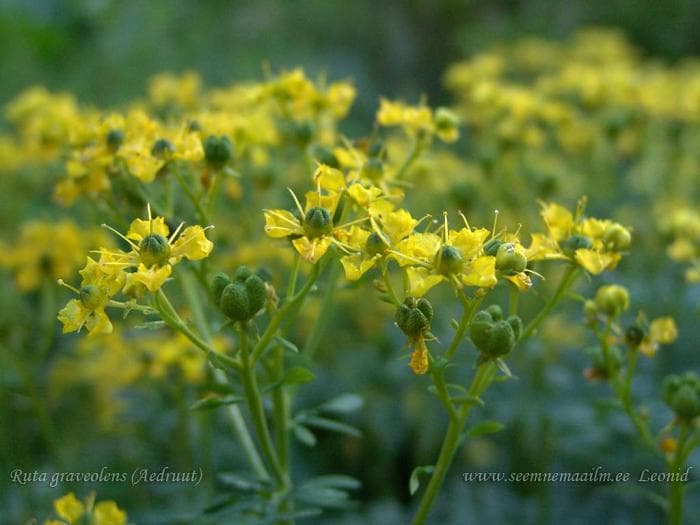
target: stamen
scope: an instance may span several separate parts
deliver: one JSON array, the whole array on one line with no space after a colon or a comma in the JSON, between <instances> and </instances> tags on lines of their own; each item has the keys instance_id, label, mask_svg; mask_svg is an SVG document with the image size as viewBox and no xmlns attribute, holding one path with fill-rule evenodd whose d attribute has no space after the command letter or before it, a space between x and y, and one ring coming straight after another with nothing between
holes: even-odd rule
<instances>
[{"instance_id":1,"label":"stamen","mask_svg":"<svg viewBox=\"0 0 700 525\"><path fill-rule=\"evenodd\" d=\"M67 288L79 295L80 291L76 288L71 285L70 285L63 280L63 279L60 278L56 281L59 285Z\"/></svg>"},{"instance_id":2,"label":"stamen","mask_svg":"<svg viewBox=\"0 0 700 525\"><path fill-rule=\"evenodd\" d=\"M492 230L492 237L496 238L496 231L498 218L499 214L499 210L495 208L494 213L494 220Z\"/></svg>"},{"instance_id":3,"label":"stamen","mask_svg":"<svg viewBox=\"0 0 700 525\"><path fill-rule=\"evenodd\" d=\"M291 194L300 213L302 218L303 218L305 214L304 210L299 201L297 197L291 188L288 188L288 190Z\"/></svg>"},{"instance_id":4,"label":"stamen","mask_svg":"<svg viewBox=\"0 0 700 525\"><path fill-rule=\"evenodd\" d=\"M467 229L471 231L471 228L468 222L466 217L461 210L459 211L458 212L459 216L461 217L467 228Z\"/></svg>"},{"instance_id":5,"label":"stamen","mask_svg":"<svg viewBox=\"0 0 700 525\"><path fill-rule=\"evenodd\" d=\"M121 233L107 224L103 223L101 226L109 230L117 235L127 242L133 248L138 252L139 248L136 244Z\"/></svg>"},{"instance_id":6,"label":"stamen","mask_svg":"<svg viewBox=\"0 0 700 525\"><path fill-rule=\"evenodd\" d=\"M448 215L446 211L443 211L444 232L444 243L449 246L449 232L448 219Z\"/></svg>"},{"instance_id":7,"label":"stamen","mask_svg":"<svg viewBox=\"0 0 700 525\"><path fill-rule=\"evenodd\" d=\"M184 226L185 222L184 221L179 224L179 225L173 233L168 240L168 244L172 244L173 240L176 238L183 226Z\"/></svg>"}]
</instances>

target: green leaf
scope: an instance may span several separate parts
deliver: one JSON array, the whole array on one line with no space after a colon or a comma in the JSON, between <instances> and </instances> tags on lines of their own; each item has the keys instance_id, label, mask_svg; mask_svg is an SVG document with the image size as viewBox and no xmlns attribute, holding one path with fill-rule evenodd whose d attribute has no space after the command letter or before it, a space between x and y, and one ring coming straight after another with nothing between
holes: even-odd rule
<instances>
[{"instance_id":1,"label":"green leaf","mask_svg":"<svg viewBox=\"0 0 700 525\"><path fill-rule=\"evenodd\" d=\"M304 423L310 426L324 429L357 437L361 437L362 433L357 429L347 424L341 422L326 418L315 416L304 418Z\"/></svg>"},{"instance_id":2,"label":"green leaf","mask_svg":"<svg viewBox=\"0 0 700 525\"><path fill-rule=\"evenodd\" d=\"M349 490L355 490L361 488L361 482L358 480L350 476L338 474L331 474L314 477L305 484L307 485L314 485L333 488Z\"/></svg>"},{"instance_id":3,"label":"green leaf","mask_svg":"<svg viewBox=\"0 0 700 525\"><path fill-rule=\"evenodd\" d=\"M296 423L293 427L293 431L295 438L305 445L309 447L314 447L317 442L315 435L306 427Z\"/></svg>"},{"instance_id":4,"label":"green leaf","mask_svg":"<svg viewBox=\"0 0 700 525\"><path fill-rule=\"evenodd\" d=\"M301 366L295 366L287 370L283 379L282 384L289 385L298 385L310 382L316 377L309 369Z\"/></svg>"},{"instance_id":5,"label":"green leaf","mask_svg":"<svg viewBox=\"0 0 700 525\"><path fill-rule=\"evenodd\" d=\"M222 472L217 475L217 479L224 485L242 492L255 492L264 488L265 488L265 483L258 479L242 474L231 472Z\"/></svg>"},{"instance_id":6,"label":"green leaf","mask_svg":"<svg viewBox=\"0 0 700 525\"><path fill-rule=\"evenodd\" d=\"M510 370L508 366L503 359L499 358L495 360L498 367L505 376L509 378L513 378L514 377Z\"/></svg>"},{"instance_id":7,"label":"green leaf","mask_svg":"<svg viewBox=\"0 0 700 525\"><path fill-rule=\"evenodd\" d=\"M244 397L232 395L227 396L223 396L211 395L213 396L206 397L197 401L190 406L190 410L197 411L214 409L221 406L240 403L246 399Z\"/></svg>"},{"instance_id":8,"label":"green leaf","mask_svg":"<svg viewBox=\"0 0 700 525\"><path fill-rule=\"evenodd\" d=\"M274 337L275 341L286 350L288 350L294 353L299 353L299 348L295 344L288 340L278 335Z\"/></svg>"},{"instance_id":9,"label":"green leaf","mask_svg":"<svg viewBox=\"0 0 700 525\"><path fill-rule=\"evenodd\" d=\"M419 478L421 474L432 474L434 470L434 465L428 465L426 466L419 466L413 469L409 481L409 489L410 495L414 495L420 487L420 480Z\"/></svg>"},{"instance_id":10,"label":"green leaf","mask_svg":"<svg viewBox=\"0 0 700 525\"><path fill-rule=\"evenodd\" d=\"M357 394L347 393L346 394L342 394L322 404L319 409L323 411L338 413L351 413L361 408L363 404L363 398Z\"/></svg>"},{"instance_id":11,"label":"green leaf","mask_svg":"<svg viewBox=\"0 0 700 525\"><path fill-rule=\"evenodd\" d=\"M505 425L497 421L488 420L480 423L474 426L468 431L467 435L471 437L478 437L484 435L498 432L504 429Z\"/></svg>"}]
</instances>

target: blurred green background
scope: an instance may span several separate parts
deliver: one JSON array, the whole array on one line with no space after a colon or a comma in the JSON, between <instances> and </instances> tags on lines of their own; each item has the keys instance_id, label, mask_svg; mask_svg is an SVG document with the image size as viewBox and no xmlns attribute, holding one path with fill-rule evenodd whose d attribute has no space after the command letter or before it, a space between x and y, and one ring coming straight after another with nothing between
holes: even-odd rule
<instances>
[{"instance_id":1,"label":"blurred green background","mask_svg":"<svg viewBox=\"0 0 700 525\"><path fill-rule=\"evenodd\" d=\"M359 96L348 122L349 134L368 130L381 95L414 101L425 93L433 106L450 101L440 82L447 65L496 43L531 34L560 38L585 25L618 26L645 54L671 60L700 53L700 2L692 0L524 1L395 0L315 1L282 0L228 1L1 0L0 5L0 101L2 105L31 84L42 84L53 90L71 90L80 100L104 106L117 105L142 95L148 77L158 72L197 70L210 87L244 79L260 79L266 62L274 70L303 66L312 77L318 72L355 81ZM659 523L661 513L652 503L642 504L635 487L623 494L595 486L464 485L457 476L458 469L510 471L586 471L600 464L606 470L638 470L654 463L635 444L624 417L593 409L589 400L606 397L605 385L582 388L578 372L588 364L582 352L566 352L567 343L536 356L516 356L513 366L521 378L493 391L482 418L498 418L508 423L507 432L469 444L446 488L435 518L445 523L470 523L469 518L479 514L481 523L592 523ZM359 513L331 515L318 523L405 523L409 499L406 487L412 466L431 462L444 422L431 399L406 379L404 363L388 359L399 343L394 332L386 329L377 347L357 345L358 353L329 357L327 368L346 371L340 385L337 374L321 371L309 404L343 391L365 392L366 407L354 422L366 432L361 446L331 437L325 446L300 452L299 471L317 465L317 473L331 470L356 476L363 481ZM679 275L659 272L647 282L644 268L630 263L628 285L638 278L631 291L650 306L651 313L676 315L680 326L692 326L699 292L686 290ZM659 379L667 372L699 365L697 336L681 332L680 352L644 365L639 396L655 397ZM150 450L124 450L135 442L98 441L84 458L87 471L105 464L101 454L130 456L132 461L156 462L163 457ZM115 497L137 522L158 523L160 507L121 495L119 487L99 487L101 497ZM186 495L164 491L160 503L175 498L201 505L192 488ZM350 343L356 327L336 319L340 336ZM697 492L689 496L688 515L698 510ZM23 506L18 499L0 498L1 505ZM664 413L660 400L651 410ZM139 439L163 439L154 433ZM231 451L219 460L224 464Z\"/></svg>"}]
</instances>

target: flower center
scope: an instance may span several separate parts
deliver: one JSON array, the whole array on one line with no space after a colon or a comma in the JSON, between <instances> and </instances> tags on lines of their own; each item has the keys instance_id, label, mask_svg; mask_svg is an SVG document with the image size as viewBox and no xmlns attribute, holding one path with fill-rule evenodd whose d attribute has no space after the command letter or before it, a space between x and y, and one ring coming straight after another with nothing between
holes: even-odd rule
<instances>
[{"instance_id":1,"label":"flower center","mask_svg":"<svg viewBox=\"0 0 700 525\"><path fill-rule=\"evenodd\" d=\"M154 265L162 266L167 263L170 255L170 247L167 240L162 236L158 234L149 234L140 242L139 252L141 261L146 267L150 267Z\"/></svg>"}]
</instances>

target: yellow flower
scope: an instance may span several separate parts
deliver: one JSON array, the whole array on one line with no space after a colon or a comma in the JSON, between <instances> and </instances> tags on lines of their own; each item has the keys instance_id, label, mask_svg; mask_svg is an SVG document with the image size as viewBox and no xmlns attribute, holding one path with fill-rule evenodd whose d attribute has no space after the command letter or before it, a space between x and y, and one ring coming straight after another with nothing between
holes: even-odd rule
<instances>
[{"instance_id":1,"label":"yellow flower","mask_svg":"<svg viewBox=\"0 0 700 525\"><path fill-rule=\"evenodd\" d=\"M671 317L660 317L650 322L648 333L639 345L639 351L649 357L653 357L657 352L660 345L673 343L676 339L678 334L675 322Z\"/></svg>"},{"instance_id":2,"label":"yellow flower","mask_svg":"<svg viewBox=\"0 0 700 525\"><path fill-rule=\"evenodd\" d=\"M75 494L72 492L54 501L54 509L57 515L72 524L77 522L81 518L85 511L85 507L83 503L76 498Z\"/></svg>"},{"instance_id":3,"label":"yellow flower","mask_svg":"<svg viewBox=\"0 0 700 525\"><path fill-rule=\"evenodd\" d=\"M315 263L325 254L332 243L336 242L335 237L344 227L333 227L333 215L338 204L340 194L332 192L326 196L319 192L306 192L306 204L303 209L293 192L292 195L297 206L300 218L286 210L264 210L265 224L265 232L269 237L276 238L292 237L291 243L299 254L307 261Z\"/></svg>"},{"instance_id":4,"label":"yellow flower","mask_svg":"<svg viewBox=\"0 0 700 525\"><path fill-rule=\"evenodd\" d=\"M596 275L615 268L622 257L622 253L628 248L631 241L631 235L628 229L613 221L594 218L583 218L583 209L586 201L581 199L575 216L567 209L555 203L541 203L541 214L548 231L547 235L536 233L532 235L531 245L524 252L528 260L566 259L576 263L590 273Z\"/></svg>"},{"instance_id":5,"label":"yellow flower","mask_svg":"<svg viewBox=\"0 0 700 525\"><path fill-rule=\"evenodd\" d=\"M92 525L126 525L127 521L127 513L119 508L114 501L105 501L94 503L95 496L94 492L89 495L83 503L76 498L75 494L72 492L54 501L54 510L61 520L46 520L43 525L78 525L84 523L89 523Z\"/></svg>"},{"instance_id":6,"label":"yellow flower","mask_svg":"<svg viewBox=\"0 0 700 525\"><path fill-rule=\"evenodd\" d=\"M208 257L213 248L213 243L205 236L206 228L196 225L184 228L182 223L171 235L163 217L151 218L150 206L148 206L148 220L136 219L131 223L129 230L125 236L113 230L130 244L132 250L128 252L101 249L100 263L106 267L121 269L133 268L137 270L127 276L127 291L132 290L138 282L151 292L157 291L171 274L173 266L185 258L189 260L200 260Z\"/></svg>"},{"instance_id":7,"label":"yellow flower","mask_svg":"<svg viewBox=\"0 0 700 525\"><path fill-rule=\"evenodd\" d=\"M63 324L63 333L67 333L80 330L83 326L87 327L90 336L105 333L111 333L113 328L111 323L104 309L107 305L111 297L119 291L124 283L125 274L123 272L117 273L105 272L100 264L88 257L86 267L79 272L83 277L80 290L74 289L78 294L80 298L70 300L67 304L58 314L58 318Z\"/></svg>"},{"instance_id":8,"label":"yellow flower","mask_svg":"<svg viewBox=\"0 0 700 525\"><path fill-rule=\"evenodd\" d=\"M489 235L489 231L484 229L472 230L468 225L457 231L448 229L446 214L443 229L443 237L433 233L415 233L402 241L391 251L400 266L405 267L411 296L419 297L444 280L452 279L455 284L485 288L491 288L497 284L495 257L483 254L484 242Z\"/></svg>"}]
</instances>

